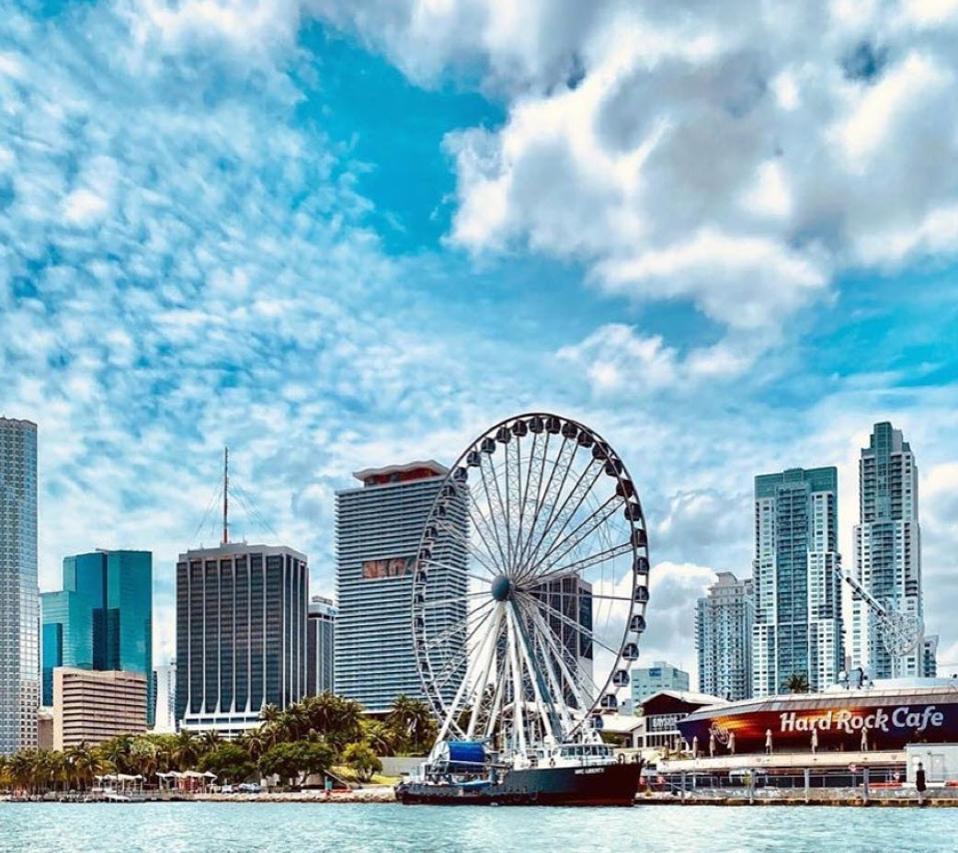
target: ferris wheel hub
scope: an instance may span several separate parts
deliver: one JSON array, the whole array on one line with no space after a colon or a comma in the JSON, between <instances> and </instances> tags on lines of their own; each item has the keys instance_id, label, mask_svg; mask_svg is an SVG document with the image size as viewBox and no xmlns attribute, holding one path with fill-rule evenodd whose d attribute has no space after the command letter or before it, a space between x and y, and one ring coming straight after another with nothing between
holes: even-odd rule
<instances>
[{"instance_id":1,"label":"ferris wheel hub","mask_svg":"<svg viewBox=\"0 0 958 853\"><path fill-rule=\"evenodd\" d=\"M490 591L493 599L500 602L504 602L512 597L514 592L514 585L512 580L504 574L501 574L492 580Z\"/></svg>"}]
</instances>

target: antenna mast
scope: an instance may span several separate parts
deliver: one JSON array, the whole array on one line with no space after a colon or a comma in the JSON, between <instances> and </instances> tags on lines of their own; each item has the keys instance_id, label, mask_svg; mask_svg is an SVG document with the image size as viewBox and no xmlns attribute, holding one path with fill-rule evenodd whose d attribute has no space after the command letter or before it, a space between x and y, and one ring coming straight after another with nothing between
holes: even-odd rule
<instances>
[{"instance_id":1,"label":"antenna mast","mask_svg":"<svg viewBox=\"0 0 958 853\"><path fill-rule=\"evenodd\" d=\"M228 445L224 449L224 468L223 491L223 528L222 545L226 546L229 542L228 523L228 453Z\"/></svg>"}]
</instances>

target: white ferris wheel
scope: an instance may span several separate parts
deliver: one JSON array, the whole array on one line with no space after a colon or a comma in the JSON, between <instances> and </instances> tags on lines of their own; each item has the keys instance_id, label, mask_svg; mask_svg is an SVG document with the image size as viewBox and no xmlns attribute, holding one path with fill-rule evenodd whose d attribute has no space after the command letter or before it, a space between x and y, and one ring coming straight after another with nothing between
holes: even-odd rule
<instances>
[{"instance_id":1,"label":"white ferris wheel","mask_svg":"<svg viewBox=\"0 0 958 853\"><path fill-rule=\"evenodd\" d=\"M504 754L521 755L537 745L598 742L603 712L617 710L629 688L631 663L639 657L639 639L646 626L649 562L646 526L637 488L618 453L593 430L574 420L549 413L532 413L510 418L485 431L467 447L446 476L424 526L413 584L412 624L415 650L423 687L440 721L439 740L481 740Z\"/></svg>"}]
</instances>

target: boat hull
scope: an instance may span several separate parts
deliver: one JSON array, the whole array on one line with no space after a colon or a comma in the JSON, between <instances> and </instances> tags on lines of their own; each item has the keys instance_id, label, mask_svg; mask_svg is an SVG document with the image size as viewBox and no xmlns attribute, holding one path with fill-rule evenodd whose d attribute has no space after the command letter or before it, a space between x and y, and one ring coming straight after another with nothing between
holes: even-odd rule
<instances>
[{"instance_id":1,"label":"boat hull","mask_svg":"<svg viewBox=\"0 0 958 853\"><path fill-rule=\"evenodd\" d=\"M404 804L459 805L553 805L576 806L632 806L637 792L642 765L638 763L617 763L598 766L547 768L534 768L506 771L499 782L479 786L475 784L408 782L397 785L396 798Z\"/></svg>"}]
</instances>

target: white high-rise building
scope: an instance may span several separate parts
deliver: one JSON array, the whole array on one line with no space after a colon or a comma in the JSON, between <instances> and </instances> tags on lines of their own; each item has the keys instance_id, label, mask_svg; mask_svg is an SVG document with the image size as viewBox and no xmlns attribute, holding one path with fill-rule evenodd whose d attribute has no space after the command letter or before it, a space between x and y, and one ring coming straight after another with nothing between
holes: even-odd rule
<instances>
[{"instance_id":1,"label":"white high-rise building","mask_svg":"<svg viewBox=\"0 0 958 853\"><path fill-rule=\"evenodd\" d=\"M174 733L177 727L176 722L175 700L176 692L176 662L171 660L170 664L156 666L153 671L155 704L154 711L154 722L153 731L157 733Z\"/></svg>"},{"instance_id":2,"label":"white high-rise building","mask_svg":"<svg viewBox=\"0 0 958 853\"><path fill-rule=\"evenodd\" d=\"M306 696L313 696L332 691L334 687L334 658L335 626L337 614L337 608L331 599L316 595L312 597L308 606L307 623L307 655Z\"/></svg>"},{"instance_id":3,"label":"white high-rise building","mask_svg":"<svg viewBox=\"0 0 958 853\"><path fill-rule=\"evenodd\" d=\"M792 469L779 473L758 476L755 480L755 556L753 564L753 585L755 616L752 632L752 691L756 698L788 691L792 678L805 679L811 691L820 691L835 683L843 666L843 632L841 610L841 565L837 542L837 469L833 468Z\"/></svg>"},{"instance_id":4,"label":"white high-rise building","mask_svg":"<svg viewBox=\"0 0 958 853\"><path fill-rule=\"evenodd\" d=\"M37 717L40 698L39 621L39 596L37 576L37 425L29 421L0 417L0 755L37 746Z\"/></svg>"},{"instance_id":5,"label":"white high-rise building","mask_svg":"<svg viewBox=\"0 0 958 853\"><path fill-rule=\"evenodd\" d=\"M918 470L909 443L903 440L902 432L884 422L875 424L868 447L862 449L859 464L859 522L854 529L854 576L874 598L898 611L923 619L921 563L921 542L918 511ZM859 596L853 594L851 653L853 667L861 667L873 678L903 677L928 675L934 668L933 656L921 644L905 657L893 658L883 645L876 614Z\"/></svg>"},{"instance_id":6,"label":"white high-rise building","mask_svg":"<svg viewBox=\"0 0 958 853\"><path fill-rule=\"evenodd\" d=\"M361 702L369 713L380 714L388 711L394 699L400 695L425 699L416 662L412 628L412 585L423 527L448 469L433 460L359 471L354 474L363 486L336 493L337 594L338 610L335 634L335 693ZM468 588L467 553L460 541L449 541L443 580L451 596L465 597ZM447 523L461 527L461 541L468 539L465 503L452 510ZM443 631L444 619L453 620L455 611L437 611L436 631ZM447 686L451 697L458 685L453 678Z\"/></svg>"},{"instance_id":7,"label":"white high-rise building","mask_svg":"<svg viewBox=\"0 0 958 853\"><path fill-rule=\"evenodd\" d=\"M751 578L740 580L731 572L718 572L716 583L709 587L706 596L698 599L695 620L695 638L698 666L698 692L735 701L751 697L751 644L754 609Z\"/></svg>"}]
</instances>

